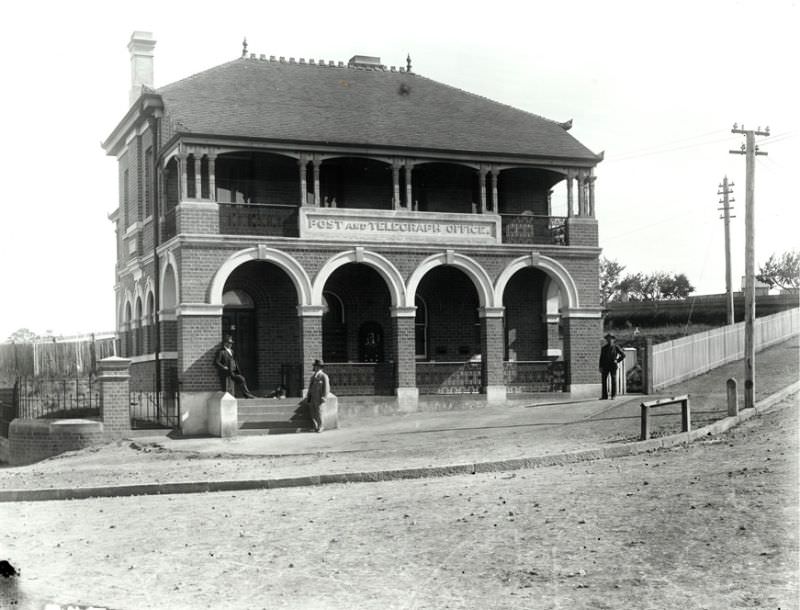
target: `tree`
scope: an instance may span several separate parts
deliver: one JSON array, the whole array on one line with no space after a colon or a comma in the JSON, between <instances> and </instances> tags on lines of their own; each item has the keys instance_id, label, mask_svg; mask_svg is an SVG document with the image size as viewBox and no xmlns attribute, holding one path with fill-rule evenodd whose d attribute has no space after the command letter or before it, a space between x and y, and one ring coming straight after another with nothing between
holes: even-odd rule
<instances>
[{"instance_id":1,"label":"tree","mask_svg":"<svg viewBox=\"0 0 800 610\"><path fill-rule=\"evenodd\" d=\"M8 337L7 342L12 343L29 343L34 341L38 336L37 334L27 328L20 328Z\"/></svg>"},{"instance_id":2,"label":"tree","mask_svg":"<svg viewBox=\"0 0 800 610\"><path fill-rule=\"evenodd\" d=\"M618 293L619 281L620 276L625 267L615 260L601 257L600 262L600 288L603 307L607 306L608 302L614 300Z\"/></svg>"},{"instance_id":3,"label":"tree","mask_svg":"<svg viewBox=\"0 0 800 610\"><path fill-rule=\"evenodd\" d=\"M686 299L695 289L691 284L685 274L676 274L676 275L664 277L660 285L661 298L666 299Z\"/></svg>"},{"instance_id":4,"label":"tree","mask_svg":"<svg viewBox=\"0 0 800 610\"><path fill-rule=\"evenodd\" d=\"M777 287L786 290L798 290L800 287L800 251L786 251L778 257L774 253L770 256L764 265L759 268L759 273L755 276L758 281L768 284L770 288Z\"/></svg>"},{"instance_id":5,"label":"tree","mask_svg":"<svg viewBox=\"0 0 800 610\"><path fill-rule=\"evenodd\" d=\"M684 299L695 290L684 273L671 275L665 272L655 272L650 274L629 274L617 283L617 292L621 300L636 301L655 301L663 299Z\"/></svg>"}]
</instances>

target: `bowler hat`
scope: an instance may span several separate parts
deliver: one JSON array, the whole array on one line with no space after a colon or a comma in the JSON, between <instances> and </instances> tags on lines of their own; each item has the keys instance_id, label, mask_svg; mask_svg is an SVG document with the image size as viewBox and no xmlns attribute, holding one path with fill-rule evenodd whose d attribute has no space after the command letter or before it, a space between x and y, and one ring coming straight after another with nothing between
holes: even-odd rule
<instances>
[{"instance_id":1,"label":"bowler hat","mask_svg":"<svg viewBox=\"0 0 800 610\"><path fill-rule=\"evenodd\" d=\"M313 366L317 366L322 367L324 366L324 362L320 359L315 359L313 362Z\"/></svg>"},{"instance_id":2,"label":"bowler hat","mask_svg":"<svg viewBox=\"0 0 800 610\"><path fill-rule=\"evenodd\" d=\"M606 334L604 338L607 339L616 339L615 335L614 335L610 333Z\"/></svg>"}]
</instances>

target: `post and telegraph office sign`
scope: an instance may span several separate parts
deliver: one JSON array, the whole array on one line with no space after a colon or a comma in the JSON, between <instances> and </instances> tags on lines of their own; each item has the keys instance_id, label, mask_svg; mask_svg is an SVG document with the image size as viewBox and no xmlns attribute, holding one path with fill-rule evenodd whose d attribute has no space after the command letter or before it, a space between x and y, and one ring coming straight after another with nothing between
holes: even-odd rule
<instances>
[{"instance_id":1,"label":"post and telegraph office sign","mask_svg":"<svg viewBox=\"0 0 800 610\"><path fill-rule=\"evenodd\" d=\"M351 242L361 240L407 243L468 244L501 244L501 222L499 214L428 213L403 210L377 210L301 207L299 211L299 232L301 238L337 240Z\"/></svg>"}]
</instances>

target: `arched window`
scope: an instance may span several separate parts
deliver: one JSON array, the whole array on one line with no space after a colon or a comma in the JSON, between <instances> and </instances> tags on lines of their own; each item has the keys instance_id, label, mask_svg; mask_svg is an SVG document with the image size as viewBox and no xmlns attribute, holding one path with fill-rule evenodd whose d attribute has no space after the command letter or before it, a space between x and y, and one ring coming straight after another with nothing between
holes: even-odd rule
<instances>
[{"instance_id":1,"label":"arched window","mask_svg":"<svg viewBox=\"0 0 800 610\"><path fill-rule=\"evenodd\" d=\"M415 328L415 350L416 358L422 360L427 359L428 355L428 314L426 302L420 297L416 295L415 300L416 309Z\"/></svg>"}]
</instances>

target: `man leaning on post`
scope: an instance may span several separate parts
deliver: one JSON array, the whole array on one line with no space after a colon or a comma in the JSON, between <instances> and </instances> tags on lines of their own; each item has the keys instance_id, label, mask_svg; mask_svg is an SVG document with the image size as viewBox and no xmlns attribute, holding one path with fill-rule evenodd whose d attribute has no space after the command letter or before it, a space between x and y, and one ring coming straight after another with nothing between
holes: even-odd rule
<instances>
[{"instance_id":1,"label":"man leaning on post","mask_svg":"<svg viewBox=\"0 0 800 610\"><path fill-rule=\"evenodd\" d=\"M615 343L616 337L610 333L605 335L606 343L601 347L599 362L599 370L601 374L602 395L600 399L608 399L608 379L610 376L611 392L611 399L616 398L617 388L617 383L616 376L618 365L625 357L624 351Z\"/></svg>"}]
</instances>

